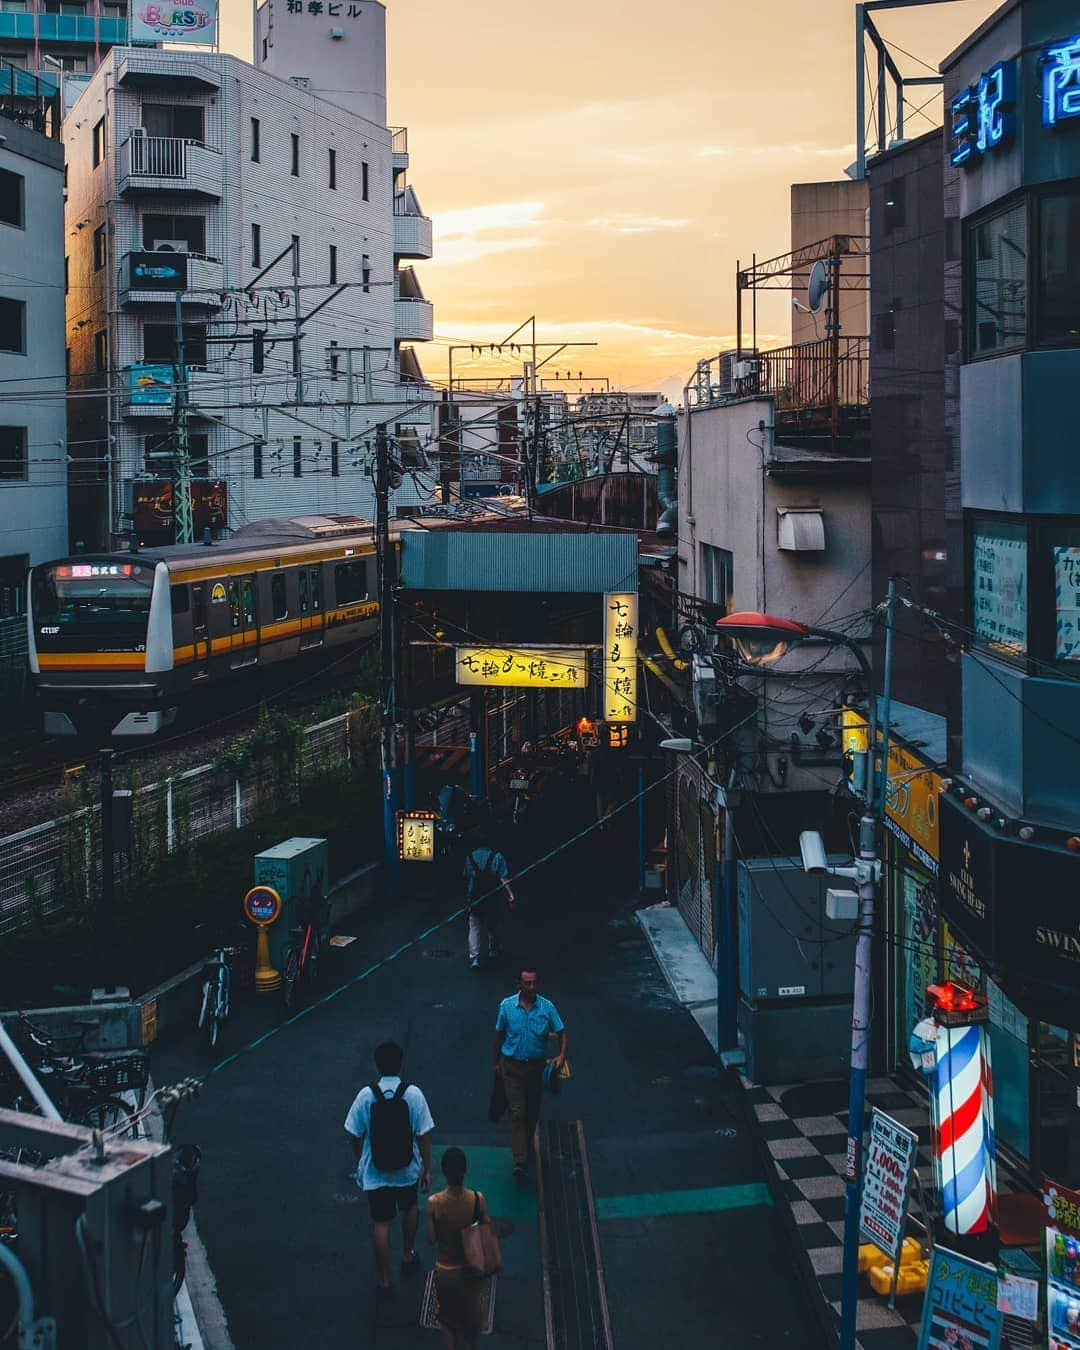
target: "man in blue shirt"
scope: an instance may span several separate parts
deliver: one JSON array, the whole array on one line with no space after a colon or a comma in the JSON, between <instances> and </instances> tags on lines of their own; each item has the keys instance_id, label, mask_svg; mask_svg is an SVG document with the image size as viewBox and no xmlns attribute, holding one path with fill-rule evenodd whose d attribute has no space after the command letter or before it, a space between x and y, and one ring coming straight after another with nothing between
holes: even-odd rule
<instances>
[{"instance_id":1,"label":"man in blue shirt","mask_svg":"<svg viewBox=\"0 0 1080 1350\"><path fill-rule=\"evenodd\" d=\"M532 1142L539 1115L545 1065L551 1063L556 1074L561 1070L566 1060L568 1037L563 1021L553 1003L539 993L539 979L536 971L522 970L519 977L519 992L501 1001L498 1012L493 1047L494 1074L502 1076L508 1105L515 1177L526 1177ZM548 1055L549 1034L560 1036L559 1053L551 1060Z\"/></svg>"}]
</instances>

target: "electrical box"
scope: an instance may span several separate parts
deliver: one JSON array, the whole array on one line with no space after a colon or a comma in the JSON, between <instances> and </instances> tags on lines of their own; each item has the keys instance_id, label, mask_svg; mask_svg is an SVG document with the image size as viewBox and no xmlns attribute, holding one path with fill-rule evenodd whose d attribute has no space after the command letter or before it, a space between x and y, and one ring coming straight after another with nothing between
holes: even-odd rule
<instances>
[{"instance_id":1,"label":"electrical box","mask_svg":"<svg viewBox=\"0 0 1080 1350\"><path fill-rule=\"evenodd\" d=\"M305 922L309 904L326 896L329 884L327 839L322 838L293 837L256 855L254 861L254 884L270 886L279 893L282 901L281 915L268 931L271 964L278 970L288 941L289 930ZM323 930L319 935L324 945L329 933Z\"/></svg>"},{"instance_id":2,"label":"electrical box","mask_svg":"<svg viewBox=\"0 0 1080 1350\"><path fill-rule=\"evenodd\" d=\"M850 998L809 1004L754 1007L741 1000L738 1010L738 1021L746 1051L746 1074L755 1084L770 1085L823 1081L846 1077L850 1070L852 1002Z\"/></svg>"},{"instance_id":3,"label":"electrical box","mask_svg":"<svg viewBox=\"0 0 1080 1350\"><path fill-rule=\"evenodd\" d=\"M738 863L739 947L739 982L741 995L752 1005L850 996L853 986L855 936L852 921L830 919L826 914L825 893L833 879L826 875L808 876L794 859L775 858L748 858ZM851 860L837 855L828 857L829 865L844 865Z\"/></svg>"}]
</instances>

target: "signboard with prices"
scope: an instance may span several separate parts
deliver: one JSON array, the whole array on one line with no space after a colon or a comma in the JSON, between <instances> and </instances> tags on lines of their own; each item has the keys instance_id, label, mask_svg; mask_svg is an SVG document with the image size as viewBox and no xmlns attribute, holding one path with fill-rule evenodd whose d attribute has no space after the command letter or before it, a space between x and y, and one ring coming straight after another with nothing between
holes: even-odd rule
<instances>
[{"instance_id":1,"label":"signboard with prices","mask_svg":"<svg viewBox=\"0 0 1080 1350\"><path fill-rule=\"evenodd\" d=\"M872 1112L860 1214L860 1228L863 1236L894 1260L899 1254L903 1241L910 1187L917 1154L917 1135L876 1108Z\"/></svg>"},{"instance_id":2,"label":"signboard with prices","mask_svg":"<svg viewBox=\"0 0 1080 1350\"><path fill-rule=\"evenodd\" d=\"M924 1300L918 1350L1000 1350L1004 1314L998 1309L998 1275L995 1269L938 1246L933 1253L929 1283Z\"/></svg>"},{"instance_id":3,"label":"signboard with prices","mask_svg":"<svg viewBox=\"0 0 1080 1350\"><path fill-rule=\"evenodd\" d=\"M1055 1350L1072 1350L1080 1345L1080 1194L1048 1180L1043 1185L1043 1200L1047 1213L1047 1226L1045 1236L1046 1264L1046 1303L1050 1346Z\"/></svg>"}]
</instances>

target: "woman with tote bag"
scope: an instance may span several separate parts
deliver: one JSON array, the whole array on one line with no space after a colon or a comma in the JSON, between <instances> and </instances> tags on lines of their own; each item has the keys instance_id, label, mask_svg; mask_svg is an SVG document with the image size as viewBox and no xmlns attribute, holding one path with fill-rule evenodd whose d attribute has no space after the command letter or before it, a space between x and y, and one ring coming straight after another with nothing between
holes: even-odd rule
<instances>
[{"instance_id":1,"label":"woman with tote bag","mask_svg":"<svg viewBox=\"0 0 1080 1350\"><path fill-rule=\"evenodd\" d=\"M468 1160L461 1149L452 1146L442 1155L441 1168L447 1183L445 1189L428 1197L427 1205L427 1233L430 1241L438 1244L435 1281L439 1307L439 1321L448 1350L475 1350L479 1327L484 1277L501 1268L501 1255L483 1194L463 1187Z\"/></svg>"}]
</instances>

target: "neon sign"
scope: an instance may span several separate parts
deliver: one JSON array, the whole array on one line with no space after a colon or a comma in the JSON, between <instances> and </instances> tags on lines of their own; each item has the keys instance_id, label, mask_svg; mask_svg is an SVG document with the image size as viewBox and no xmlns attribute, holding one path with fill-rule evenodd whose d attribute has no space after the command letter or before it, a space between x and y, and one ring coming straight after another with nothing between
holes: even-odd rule
<instances>
[{"instance_id":1,"label":"neon sign","mask_svg":"<svg viewBox=\"0 0 1080 1350\"><path fill-rule=\"evenodd\" d=\"M998 148L1015 134L1016 69L1015 61L999 62L980 77L977 85L970 85L960 91L950 104L952 148L949 160L954 167L972 167L986 154Z\"/></svg>"},{"instance_id":2,"label":"neon sign","mask_svg":"<svg viewBox=\"0 0 1080 1350\"><path fill-rule=\"evenodd\" d=\"M1067 120L1080 116L1080 33L1045 49L1042 54L1042 119L1045 126L1052 128Z\"/></svg>"}]
</instances>

